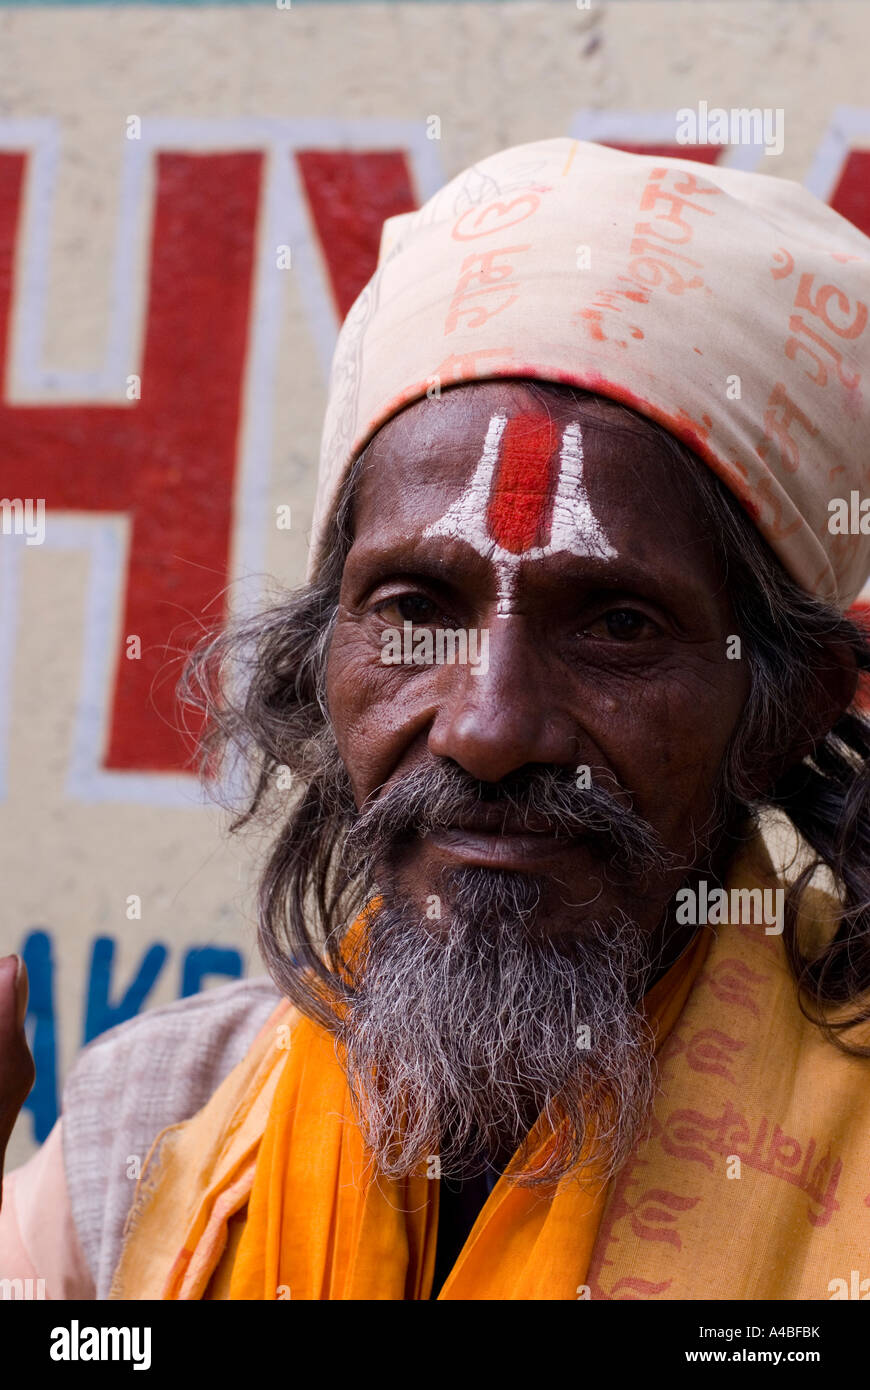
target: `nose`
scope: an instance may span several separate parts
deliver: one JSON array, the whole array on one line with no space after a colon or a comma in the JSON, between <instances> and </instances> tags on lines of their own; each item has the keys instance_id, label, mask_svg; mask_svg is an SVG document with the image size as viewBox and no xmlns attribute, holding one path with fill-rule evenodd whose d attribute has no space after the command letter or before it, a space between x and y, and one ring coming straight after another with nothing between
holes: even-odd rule
<instances>
[{"instance_id":1,"label":"nose","mask_svg":"<svg viewBox=\"0 0 870 1390\"><path fill-rule=\"evenodd\" d=\"M489 659L487 669L456 665L444 667L445 693L429 732L428 747L433 756L452 759L479 781L497 782L528 763L570 765L577 760L578 731L570 711L561 704L550 665L543 659L524 618L514 615L496 619L489 629Z\"/></svg>"}]
</instances>

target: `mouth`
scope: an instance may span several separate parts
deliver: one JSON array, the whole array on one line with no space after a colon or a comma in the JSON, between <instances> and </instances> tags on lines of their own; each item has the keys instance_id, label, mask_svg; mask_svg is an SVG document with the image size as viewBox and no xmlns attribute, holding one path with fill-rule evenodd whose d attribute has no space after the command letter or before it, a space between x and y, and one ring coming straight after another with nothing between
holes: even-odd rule
<instances>
[{"instance_id":1,"label":"mouth","mask_svg":"<svg viewBox=\"0 0 870 1390\"><path fill-rule=\"evenodd\" d=\"M586 837L567 838L556 834L551 828L539 828L500 817L496 826L486 816L474 816L458 824L431 830L423 838L423 843L441 858L457 864L523 872L543 870L570 850L582 844Z\"/></svg>"}]
</instances>

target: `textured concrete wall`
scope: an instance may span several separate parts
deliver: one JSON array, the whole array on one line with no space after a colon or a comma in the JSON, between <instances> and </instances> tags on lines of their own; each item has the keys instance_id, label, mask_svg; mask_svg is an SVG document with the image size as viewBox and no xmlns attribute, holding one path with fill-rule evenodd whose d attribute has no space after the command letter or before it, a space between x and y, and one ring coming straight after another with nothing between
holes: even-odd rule
<instances>
[{"instance_id":1,"label":"textured concrete wall","mask_svg":"<svg viewBox=\"0 0 870 1390\"><path fill-rule=\"evenodd\" d=\"M10 1162L20 1162L52 1119L60 1081L87 1033L183 991L260 969L253 944L251 846L227 844L218 814L201 806L172 722L173 654L199 619L218 612L224 587L249 574L296 582L303 570L327 364L341 312L373 266L382 216L415 204L466 164L503 146L563 132L632 145L672 146L679 107L781 107L786 140L779 156L746 146L724 150L720 157L806 182L870 232L870 8L831 0L797 4L594 3L588 11L560 3L61 7L0 7L0 494L47 499L45 542L0 535L0 951L26 950L34 984L30 1022L41 1078L16 1130ZM129 636L142 637L142 657L127 659ZM278 245L291 247L290 269L276 265ZM278 529L279 508L290 505L292 527Z\"/></svg>"}]
</instances>

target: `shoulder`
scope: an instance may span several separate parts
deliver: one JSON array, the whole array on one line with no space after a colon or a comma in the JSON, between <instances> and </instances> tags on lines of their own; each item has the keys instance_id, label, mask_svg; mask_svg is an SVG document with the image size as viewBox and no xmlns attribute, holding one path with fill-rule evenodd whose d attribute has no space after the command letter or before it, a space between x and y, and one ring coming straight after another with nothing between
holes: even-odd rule
<instances>
[{"instance_id":1,"label":"shoulder","mask_svg":"<svg viewBox=\"0 0 870 1390\"><path fill-rule=\"evenodd\" d=\"M76 1077L124 1060L132 1067L145 1044L168 1050L181 1043L185 1048L185 1071L189 1073L192 1061L207 1065L235 1043L240 1043L239 1061L246 1043L282 998L270 978L263 976L238 981L148 1010L105 1032L84 1047L77 1057L66 1084L67 1091Z\"/></svg>"},{"instance_id":2,"label":"shoulder","mask_svg":"<svg viewBox=\"0 0 870 1390\"><path fill-rule=\"evenodd\" d=\"M70 1203L82 1247L95 1280L98 1298L104 1297L117 1255L123 1226L146 1154L160 1131L195 1115L244 1055L282 997L267 976L232 983L143 1013L106 1032L83 1049L68 1076L63 1093L63 1149Z\"/></svg>"}]
</instances>

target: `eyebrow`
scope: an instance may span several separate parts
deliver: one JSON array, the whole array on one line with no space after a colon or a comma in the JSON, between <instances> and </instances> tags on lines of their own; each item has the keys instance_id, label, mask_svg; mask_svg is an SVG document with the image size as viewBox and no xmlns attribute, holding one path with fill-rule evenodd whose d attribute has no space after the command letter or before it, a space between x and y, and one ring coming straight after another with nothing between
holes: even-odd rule
<instances>
[{"instance_id":1,"label":"eyebrow","mask_svg":"<svg viewBox=\"0 0 870 1390\"><path fill-rule=\"evenodd\" d=\"M378 571L384 583L390 574L420 577L443 586L456 587L462 581L458 571L483 573L492 569L493 561L464 540L441 536L426 538L424 525L413 535L382 543L364 539L354 542L348 560L363 579ZM643 591L664 607L671 608L675 590L679 591L682 604L701 599L710 602L712 592L702 580L695 579L684 570L665 566L664 572L640 563L624 552L615 557L581 556L566 550L545 558L524 562L533 565L546 565L550 559L562 557L577 574L577 580L592 587Z\"/></svg>"}]
</instances>

